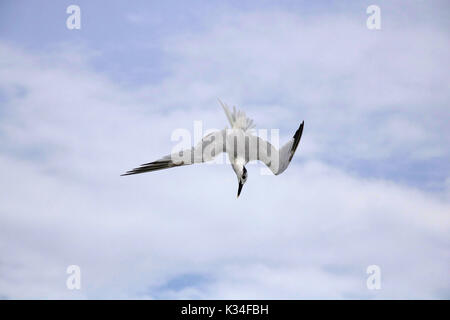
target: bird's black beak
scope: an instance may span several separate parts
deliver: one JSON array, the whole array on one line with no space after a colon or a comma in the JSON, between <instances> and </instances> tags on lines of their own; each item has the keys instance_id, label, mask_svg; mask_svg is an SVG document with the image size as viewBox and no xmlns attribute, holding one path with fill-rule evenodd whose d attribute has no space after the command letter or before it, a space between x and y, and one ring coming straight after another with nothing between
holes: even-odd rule
<instances>
[{"instance_id":1,"label":"bird's black beak","mask_svg":"<svg viewBox=\"0 0 450 320\"><path fill-rule=\"evenodd\" d=\"M237 196L238 198L240 194L243 186L243 184L240 180L239 183Z\"/></svg>"}]
</instances>

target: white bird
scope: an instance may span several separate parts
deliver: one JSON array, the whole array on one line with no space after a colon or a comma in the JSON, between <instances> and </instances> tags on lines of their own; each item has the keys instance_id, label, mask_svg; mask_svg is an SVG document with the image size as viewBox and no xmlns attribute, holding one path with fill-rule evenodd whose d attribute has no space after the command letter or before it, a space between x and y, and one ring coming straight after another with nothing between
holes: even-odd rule
<instances>
[{"instance_id":1,"label":"white bird","mask_svg":"<svg viewBox=\"0 0 450 320\"><path fill-rule=\"evenodd\" d=\"M245 166L249 161L260 160L276 175L280 174L285 171L291 161L300 141L302 134L304 125L304 121L302 122L292 138L278 150L267 141L252 134L249 130L253 128L253 121L247 117L243 111L236 111L235 106L232 113L226 104L219 100L231 125L231 129L226 129L208 134L193 148L168 155L158 160L144 164L121 175L123 176L137 174L208 161L213 160L215 157L223 152L227 153L233 169L235 171L238 181L238 190L237 197L239 197L243 186L247 180L248 176Z\"/></svg>"}]
</instances>

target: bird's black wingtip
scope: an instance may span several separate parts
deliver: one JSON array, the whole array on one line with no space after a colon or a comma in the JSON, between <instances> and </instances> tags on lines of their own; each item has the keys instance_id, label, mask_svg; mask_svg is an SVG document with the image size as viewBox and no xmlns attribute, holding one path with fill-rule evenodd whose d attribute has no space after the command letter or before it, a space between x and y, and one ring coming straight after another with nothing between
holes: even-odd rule
<instances>
[{"instance_id":1,"label":"bird's black wingtip","mask_svg":"<svg viewBox=\"0 0 450 320\"><path fill-rule=\"evenodd\" d=\"M289 160L290 162L299 144L302 134L304 126L304 122L303 120L298 129L295 133L293 137L294 141L292 146L291 149L291 154Z\"/></svg>"},{"instance_id":2,"label":"bird's black wingtip","mask_svg":"<svg viewBox=\"0 0 450 320\"><path fill-rule=\"evenodd\" d=\"M298 142L299 142L302 135L303 130L304 126L304 122L303 120L299 127L295 133L293 139L294 137L294 141L298 144ZM294 145L296 145L295 143Z\"/></svg>"},{"instance_id":3,"label":"bird's black wingtip","mask_svg":"<svg viewBox=\"0 0 450 320\"><path fill-rule=\"evenodd\" d=\"M129 171L128 171L120 175L121 176L126 176L131 175L137 173L133 170Z\"/></svg>"}]
</instances>

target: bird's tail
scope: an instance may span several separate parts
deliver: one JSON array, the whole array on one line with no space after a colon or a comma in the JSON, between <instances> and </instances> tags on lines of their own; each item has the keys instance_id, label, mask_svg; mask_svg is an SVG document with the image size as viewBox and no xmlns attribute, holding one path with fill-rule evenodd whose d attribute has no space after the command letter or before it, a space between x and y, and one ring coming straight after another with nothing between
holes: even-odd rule
<instances>
[{"instance_id":1,"label":"bird's tail","mask_svg":"<svg viewBox=\"0 0 450 320\"><path fill-rule=\"evenodd\" d=\"M247 117L244 112L240 110L236 110L236 107L233 107L233 112L231 112L227 105L223 103L219 98L218 100L219 102L223 108L232 128L242 129L242 130L246 131L253 128L254 127L253 120Z\"/></svg>"}]
</instances>

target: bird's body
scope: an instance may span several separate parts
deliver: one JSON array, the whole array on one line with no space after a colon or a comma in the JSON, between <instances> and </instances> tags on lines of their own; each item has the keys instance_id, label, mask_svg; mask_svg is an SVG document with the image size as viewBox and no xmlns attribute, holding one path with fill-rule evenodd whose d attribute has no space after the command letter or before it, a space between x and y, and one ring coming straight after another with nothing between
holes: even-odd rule
<instances>
[{"instance_id":1,"label":"bird's body","mask_svg":"<svg viewBox=\"0 0 450 320\"><path fill-rule=\"evenodd\" d=\"M228 107L219 100L231 125L231 128L211 133L205 136L196 146L189 149L174 153L152 162L144 164L137 168L131 170L122 175L130 175L153 171L191 164L204 162L212 160L220 153L226 152L238 179L239 186L238 191L238 197L247 179L247 171L245 166L249 161L260 160L276 175L280 174L286 170L299 144L303 130L304 122L302 122L292 139L284 145L278 150L268 142L252 134L249 130L253 128L253 121L246 117L245 113L234 109L232 113Z\"/></svg>"}]
</instances>

